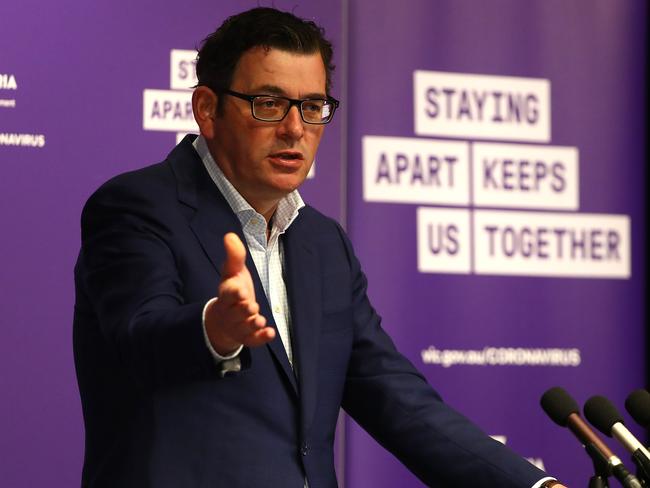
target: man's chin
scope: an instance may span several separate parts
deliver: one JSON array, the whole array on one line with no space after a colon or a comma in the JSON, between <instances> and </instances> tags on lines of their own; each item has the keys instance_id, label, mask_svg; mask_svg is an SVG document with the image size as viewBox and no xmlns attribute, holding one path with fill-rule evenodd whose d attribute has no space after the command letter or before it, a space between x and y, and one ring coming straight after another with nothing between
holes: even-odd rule
<instances>
[{"instance_id":1,"label":"man's chin","mask_svg":"<svg viewBox=\"0 0 650 488\"><path fill-rule=\"evenodd\" d=\"M299 172L290 173L290 174L277 175L274 181L274 187L278 190L285 194L290 193L301 186L305 180L307 175L303 167Z\"/></svg>"}]
</instances>

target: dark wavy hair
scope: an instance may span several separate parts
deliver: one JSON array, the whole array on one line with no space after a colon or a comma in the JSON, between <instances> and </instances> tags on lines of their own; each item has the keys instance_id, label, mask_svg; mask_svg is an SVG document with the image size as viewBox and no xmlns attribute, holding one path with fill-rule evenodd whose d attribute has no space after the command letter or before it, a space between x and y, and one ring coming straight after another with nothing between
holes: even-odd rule
<instances>
[{"instance_id":1,"label":"dark wavy hair","mask_svg":"<svg viewBox=\"0 0 650 488\"><path fill-rule=\"evenodd\" d=\"M326 70L326 89L328 95L331 87L331 74L334 69L332 62L333 51L331 43L326 39L324 29L312 21L301 19L293 14L266 7L258 7L232 16L225 20L221 26L204 40L198 52L196 68L198 81L197 86L206 86L218 92L229 89L235 68L242 55L251 48L259 46L304 54L320 53Z\"/></svg>"}]
</instances>

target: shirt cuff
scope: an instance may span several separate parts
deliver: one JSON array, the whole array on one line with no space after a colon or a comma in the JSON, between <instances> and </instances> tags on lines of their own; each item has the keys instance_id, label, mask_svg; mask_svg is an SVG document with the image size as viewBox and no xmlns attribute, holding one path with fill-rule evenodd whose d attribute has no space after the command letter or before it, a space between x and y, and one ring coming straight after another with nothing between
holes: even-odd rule
<instances>
[{"instance_id":1,"label":"shirt cuff","mask_svg":"<svg viewBox=\"0 0 650 488\"><path fill-rule=\"evenodd\" d=\"M238 357L244 346L241 346L232 353L226 356L222 356L215 351L210 342L208 337L205 323L205 319L208 306L217 301L219 297L214 297L208 301L205 305L203 309L202 316L202 324L203 332L205 343L217 365L221 365L224 361L228 361L237 360L237 364L240 362ZM240 370L236 368L228 367L229 370Z\"/></svg>"},{"instance_id":2,"label":"shirt cuff","mask_svg":"<svg viewBox=\"0 0 650 488\"><path fill-rule=\"evenodd\" d=\"M546 477L544 478L543 478L533 485L531 488L540 488L544 482L545 483L547 481L556 481L556 479L552 477Z\"/></svg>"}]
</instances>

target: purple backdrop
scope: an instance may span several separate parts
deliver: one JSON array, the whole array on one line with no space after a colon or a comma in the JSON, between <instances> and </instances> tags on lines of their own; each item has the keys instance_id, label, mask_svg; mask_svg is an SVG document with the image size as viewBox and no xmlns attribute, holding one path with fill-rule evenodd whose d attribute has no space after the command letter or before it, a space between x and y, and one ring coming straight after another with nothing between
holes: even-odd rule
<instances>
[{"instance_id":1,"label":"purple backdrop","mask_svg":"<svg viewBox=\"0 0 650 488\"><path fill-rule=\"evenodd\" d=\"M505 436L509 445L577 487L586 483L591 468L576 442L547 419L537 405L543 390L559 383L582 401L599 392L620 403L628 392L642 385L644 254L645 249L643 128L645 83L643 71L646 6L644 2L535 0L437 1L338 0L333 2L275 0L273 4L322 23L335 44L337 69L333 93L344 102L319 149L315 176L302 187L305 200L346 224L370 280L370 294L397 343L446 399L492 434ZM211 2L196 0L177 5L146 1L122 2L65 0L54 4L27 0L2 6L0 30L6 40L0 52L0 217L5 230L0 249L3 260L0 335L0 478L4 487L79 486L83 447L83 429L71 349L73 293L72 270L79 244L79 214L85 200L98 185L117 173L161 160L176 142L176 131L144 130L144 90L170 90L170 50L191 50L229 14L258 5L254 0ZM362 137L398 137L435 141L454 140L473 150L480 141L578 148L579 156L577 207L557 211L564 216L593 214L629 217L631 229L631 277L610 278L517 276L470 272L418 272L417 216L420 208L459 210L478 222L479 209L552 213L549 209L464 203L399 202L364 197ZM415 70L549 80L549 134L547 140L424 133L415 126ZM580 349L578 367L437 365L423 363L421 351L431 347L458 351L481 350L484 346ZM347 487L422 486L351 422L345 437ZM410 144L397 141L406 152Z\"/></svg>"},{"instance_id":2,"label":"purple backdrop","mask_svg":"<svg viewBox=\"0 0 650 488\"><path fill-rule=\"evenodd\" d=\"M370 0L349 2L349 144L348 229L369 279L369 292L395 342L449 402L492 434L505 437L506 444L573 486L585 486L593 468L577 442L547 418L539 406L540 395L551 386L564 386L581 404L593 394L605 394L623 411L623 400L632 390L644 386L644 318L645 248L644 183L645 161L643 141L645 82L643 72L646 2L582 1L415 1ZM432 184L424 195L415 196L424 181L412 154L421 141L461 141L471 153L478 140L507 144L528 140L530 157L554 146L578 148L579 169L574 191L578 206L553 212L551 195L532 207L522 203L531 193L513 190L503 197L515 209L531 213L533 224L541 213L557 221L597 214L590 223L605 223L610 215L631 225L631 276L625 277L625 265L618 268L619 277L584 277L603 263L594 261L582 269L574 263L543 265L537 273L522 271L522 266L500 266L501 274L479 271L481 246L475 227L466 242L470 258L467 270L417 272L428 263L419 260L418 212L439 213L449 209L461 214L450 219L460 225L466 217L478 224L480 211L502 205L478 203L480 185L469 190L463 203L454 203ZM550 134L518 138L516 130L507 128L489 136L486 119L474 129L465 122L478 111L461 113L460 89L474 75L548 80L550 89L547 109ZM347 433L347 484L352 487L422 486L352 421ZM487 347L563 350L557 366L440 364L445 353L449 361L472 361L468 351L482 351ZM461 81L426 81L436 92L415 90L414 71L459 74ZM458 89L449 102L454 115L445 126L431 130L413 121L419 110L429 122L447 113L449 105L442 88ZM471 170L467 186L457 185L454 196L485 175ZM440 356L425 364L421 353L434 345ZM444 134L452 122L465 124L464 134ZM481 79L477 86L491 89L493 78ZM518 80L507 80L500 85L509 90ZM551 272L565 273L565 277L541 276ZM619 455L631 467L628 455L619 450ZM514 220L511 213L503 214L503 222ZM457 161L455 177L460 176L461 160ZM450 237L461 243L462 231ZM386 137L410 138L393 142Z\"/></svg>"},{"instance_id":3,"label":"purple backdrop","mask_svg":"<svg viewBox=\"0 0 650 488\"><path fill-rule=\"evenodd\" d=\"M9 76L0 77L0 139L0 164L3 176L0 180L0 219L4 229L0 247L2 259L0 366L0 485L10 487L71 487L80 485L83 445L83 425L72 356L73 268L79 246L79 217L84 202L94 189L112 175L162 160L176 143L176 132L143 130L143 90L170 88L170 49L193 49L229 15L265 3L255 0L167 2L138 1L130 2L64 0L56 3L30 1L3 3L0 30L5 39L0 50L0 75L11 75L18 89L10 88ZM316 177L304 183L304 198L336 219L340 213L340 134L342 116L327 129L317 160ZM318 19L340 51L341 37L340 2L274 0L273 4L304 17ZM17 146L3 134L44 135L45 145L39 148L40 138L22 137L22 143L38 146ZM334 96L339 96L342 66L334 81Z\"/></svg>"}]
</instances>

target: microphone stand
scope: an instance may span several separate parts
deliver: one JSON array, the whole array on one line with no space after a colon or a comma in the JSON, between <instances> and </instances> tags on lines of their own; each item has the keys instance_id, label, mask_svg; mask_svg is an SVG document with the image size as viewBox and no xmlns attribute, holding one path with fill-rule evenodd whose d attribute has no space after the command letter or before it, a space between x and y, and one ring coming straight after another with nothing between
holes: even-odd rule
<instances>
[{"instance_id":1,"label":"microphone stand","mask_svg":"<svg viewBox=\"0 0 650 488\"><path fill-rule=\"evenodd\" d=\"M592 460L595 473L589 480L588 488L609 488L608 482L608 478L611 474L611 470L607 458L595 447L593 443L589 443L584 446L586 451Z\"/></svg>"},{"instance_id":2,"label":"microphone stand","mask_svg":"<svg viewBox=\"0 0 650 488\"><path fill-rule=\"evenodd\" d=\"M637 477L640 481L643 486L648 486L648 482L650 481L650 465L649 461L643 454L639 448L632 456L633 461L637 468Z\"/></svg>"}]
</instances>

